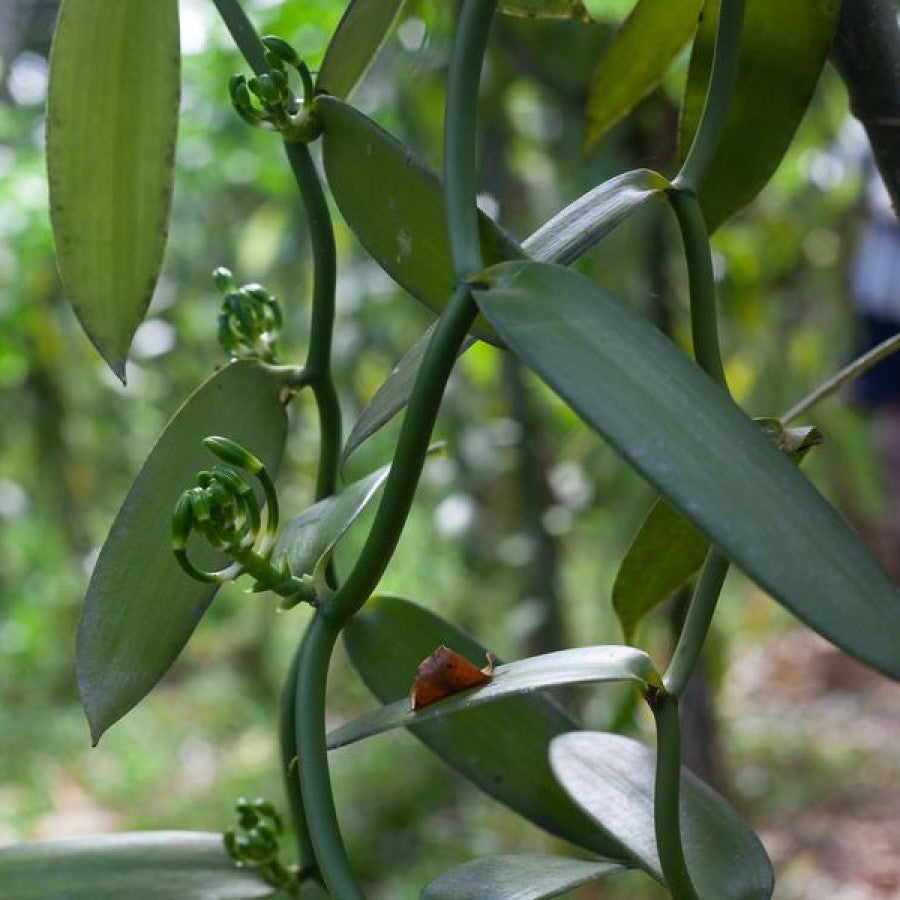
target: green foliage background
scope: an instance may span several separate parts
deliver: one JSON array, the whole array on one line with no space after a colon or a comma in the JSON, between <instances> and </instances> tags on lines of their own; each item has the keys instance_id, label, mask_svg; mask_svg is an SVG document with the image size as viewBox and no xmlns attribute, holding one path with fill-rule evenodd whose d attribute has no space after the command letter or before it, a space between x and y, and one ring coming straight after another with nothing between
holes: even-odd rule
<instances>
[{"instance_id":1,"label":"green foliage background","mask_svg":"<svg viewBox=\"0 0 900 900\"><path fill-rule=\"evenodd\" d=\"M226 82L241 64L209 2L182 3L185 58L174 214L163 278L133 349L128 389L121 389L79 330L56 277L46 208L41 89L54 3L22 1L31 23L3 61L0 101L0 777L0 843L100 830L178 827L220 830L231 824L231 803L240 794L281 798L273 726L278 686L305 613L277 614L265 598L224 589L178 664L155 692L91 750L71 671L73 636L89 568L123 495L170 412L221 359L214 336L218 297L208 273L228 265L240 281L260 280L281 298L288 322L283 356L304 348L310 273L299 199L276 140L247 128L227 104ZM581 643L619 639L608 596L617 564L650 499L647 489L553 397L487 347L468 352L445 405L439 433L449 444L448 457L432 462L406 535L381 588L439 607L507 659L567 636ZM715 237L728 375L738 397L754 415L776 415L849 358L855 341L844 283L857 224L860 176L839 146L847 122L844 91L829 69L788 156L759 201ZM575 196L616 171L642 164L672 171L677 101L687 62L586 160L581 153L586 83L611 26L503 20L498 26L484 100L483 180L510 231L522 237ZM407 735L395 734L334 754L333 765L351 855L377 898L406 897L436 873L468 856L547 846L532 829L455 779ZM399 292L341 228L336 365L347 425L430 319L426 311ZM442 0L413 1L354 101L436 164L451 11ZM592 277L684 338L687 308L677 235L662 205L651 204L580 264ZM828 441L808 462L810 476L858 522L881 515L881 487L863 414L832 401L815 414ZM343 7L337 0L280 3L246 3L263 32L282 35L315 67ZM787 617L734 576L719 621L720 677L742 642L764 640L787 626ZM310 407L297 407L282 488L288 515L311 500L316 456ZM331 693L334 725L372 703L340 658ZM735 771L772 763L743 731L725 731ZM586 722L600 728L614 720L622 695L578 695ZM348 481L386 461L391 427L353 455ZM524 433L536 455L546 494L530 502L520 491ZM798 809L820 794L834 760L815 757L793 802ZM733 793L761 821L772 808L772 794L736 777ZM662 653L667 633L659 623L644 633L644 644ZM351 557L369 519L363 519L340 552ZM617 22L629 4L593 3ZM621 896L648 896L646 882L633 889L619 879Z\"/></svg>"}]
</instances>

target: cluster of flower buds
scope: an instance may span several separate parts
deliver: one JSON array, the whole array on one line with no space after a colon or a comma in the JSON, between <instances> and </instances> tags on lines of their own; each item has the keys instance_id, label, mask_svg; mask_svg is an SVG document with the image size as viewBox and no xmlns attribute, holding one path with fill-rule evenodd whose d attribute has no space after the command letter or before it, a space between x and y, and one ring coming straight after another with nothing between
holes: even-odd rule
<instances>
[{"instance_id":1,"label":"cluster of flower buds","mask_svg":"<svg viewBox=\"0 0 900 900\"><path fill-rule=\"evenodd\" d=\"M294 882L293 874L279 861L280 841L283 831L282 819L271 803L261 798L251 801L241 798L234 807L238 815L238 831L224 832L223 842L228 853L238 866L256 868L267 881L277 887L284 887Z\"/></svg>"},{"instance_id":2,"label":"cluster of flower buds","mask_svg":"<svg viewBox=\"0 0 900 900\"><path fill-rule=\"evenodd\" d=\"M243 75L233 75L229 83L229 91L234 108L241 117L250 124L279 132L286 141L307 143L317 138L322 132L321 124L311 108L314 92L313 81L308 68L289 44L274 35L263 38L269 70L248 81ZM303 100L298 99L290 85L289 75L292 68L299 75L303 88Z\"/></svg>"},{"instance_id":3,"label":"cluster of flower buds","mask_svg":"<svg viewBox=\"0 0 900 900\"><path fill-rule=\"evenodd\" d=\"M280 335L282 326L282 313L277 300L260 284L250 283L236 289L231 271L222 266L213 271L213 279L224 297L218 319L218 340L223 349L234 358L258 358L271 363L276 362L276 343Z\"/></svg>"},{"instance_id":4,"label":"cluster of flower buds","mask_svg":"<svg viewBox=\"0 0 900 900\"><path fill-rule=\"evenodd\" d=\"M278 525L278 503L274 485L262 462L239 444L225 437L209 436L202 443L225 464L197 474L197 485L184 491L176 502L172 522L172 545L175 556L182 569L198 581L224 583L247 573L255 579L253 592L269 590L284 598L282 608L289 608L301 602L317 603L312 576L292 576L286 561L278 568L271 561ZM188 557L188 539L195 530L213 547L231 558L231 564L221 569L210 571L197 568ZM267 506L264 527L258 499L253 487L238 470L244 470L257 478L263 490Z\"/></svg>"}]
</instances>

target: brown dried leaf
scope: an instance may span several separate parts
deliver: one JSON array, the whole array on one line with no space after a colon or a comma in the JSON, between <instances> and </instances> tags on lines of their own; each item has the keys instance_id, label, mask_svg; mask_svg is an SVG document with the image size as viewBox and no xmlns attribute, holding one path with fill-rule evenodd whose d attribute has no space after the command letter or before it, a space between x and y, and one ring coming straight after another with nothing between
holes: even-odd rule
<instances>
[{"instance_id":1,"label":"brown dried leaf","mask_svg":"<svg viewBox=\"0 0 900 900\"><path fill-rule=\"evenodd\" d=\"M464 657L445 646L441 645L418 666L410 694L410 705L412 710L418 710L442 699L485 683L492 677L494 665L494 657L487 653L487 665L480 669Z\"/></svg>"}]
</instances>

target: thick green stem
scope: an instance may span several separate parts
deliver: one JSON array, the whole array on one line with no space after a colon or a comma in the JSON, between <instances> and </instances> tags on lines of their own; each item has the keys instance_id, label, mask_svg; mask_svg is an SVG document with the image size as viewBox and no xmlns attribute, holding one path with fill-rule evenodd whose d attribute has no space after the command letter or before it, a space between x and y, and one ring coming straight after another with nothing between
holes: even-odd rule
<instances>
[{"instance_id":1,"label":"thick green stem","mask_svg":"<svg viewBox=\"0 0 900 900\"><path fill-rule=\"evenodd\" d=\"M677 186L695 193L703 180L717 148L726 117L737 70L744 11L744 0L721 0L713 61L707 93L697 130L682 167L674 181Z\"/></svg>"},{"instance_id":2,"label":"thick green stem","mask_svg":"<svg viewBox=\"0 0 900 900\"><path fill-rule=\"evenodd\" d=\"M728 561L717 549L712 549L708 554L691 602L677 643L663 680L666 691L676 697L680 697L696 665L711 622L729 565Z\"/></svg>"},{"instance_id":3,"label":"thick green stem","mask_svg":"<svg viewBox=\"0 0 900 900\"><path fill-rule=\"evenodd\" d=\"M463 281L483 267L477 224L476 147L477 101L481 69L496 0L466 0L461 7L449 66L444 139L444 171L447 226L453 269L458 280Z\"/></svg>"},{"instance_id":4,"label":"thick green stem","mask_svg":"<svg viewBox=\"0 0 900 900\"><path fill-rule=\"evenodd\" d=\"M681 746L678 700L675 696L663 692L656 695L650 703L656 724L657 750L654 803L654 819L657 848L663 875L674 900L698 900L685 862L681 837L680 813Z\"/></svg>"},{"instance_id":5,"label":"thick green stem","mask_svg":"<svg viewBox=\"0 0 900 900\"><path fill-rule=\"evenodd\" d=\"M308 221L314 266L314 279L309 348L303 374L314 393L320 421L320 455L316 489L316 501L335 493L337 485L341 438L341 413L331 370L331 349L335 311L336 255L332 221L321 183L306 144L286 142L285 149L303 199Z\"/></svg>"},{"instance_id":6,"label":"thick green stem","mask_svg":"<svg viewBox=\"0 0 900 900\"><path fill-rule=\"evenodd\" d=\"M374 590L390 560L406 522L427 452L440 401L460 348L475 317L476 309L468 288L462 284L456 288L450 303L439 321L425 354L407 407L390 472L370 531L354 566L339 591L322 609L323 613L343 623L359 610Z\"/></svg>"},{"instance_id":7,"label":"thick green stem","mask_svg":"<svg viewBox=\"0 0 900 900\"><path fill-rule=\"evenodd\" d=\"M243 10L238 0L212 0L238 48L257 76L265 72L269 69L265 54L265 48L260 39L257 32Z\"/></svg>"},{"instance_id":8,"label":"thick green stem","mask_svg":"<svg viewBox=\"0 0 900 900\"><path fill-rule=\"evenodd\" d=\"M343 623L361 608L376 586L393 553L405 525L425 459L440 401L462 344L476 315L476 307L464 280L484 267L478 237L475 178L476 112L479 77L496 0L464 0L458 21L448 76L445 129L444 170L446 210L452 262L459 284L439 321L424 356L409 401L382 499L363 549L341 589L321 611Z\"/></svg>"},{"instance_id":9,"label":"thick green stem","mask_svg":"<svg viewBox=\"0 0 900 900\"><path fill-rule=\"evenodd\" d=\"M318 868L309 831L301 793L298 764L296 716L297 681L300 657L300 647L295 654L281 693L279 723L282 775L295 831L298 855L298 866L301 877L318 877Z\"/></svg>"},{"instance_id":10,"label":"thick green stem","mask_svg":"<svg viewBox=\"0 0 900 900\"><path fill-rule=\"evenodd\" d=\"M309 829L319 870L331 896L340 900L365 900L352 872L337 819L328 770L325 722L325 699L329 663L334 645L342 625L322 615L320 610L313 618L305 634L299 650L295 702L296 742L301 790Z\"/></svg>"},{"instance_id":11,"label":"thick green stem","mask_svg":"<svg viewBox=\"0 0 900 900\"><path fill-rule=\"evenodd\" d=\"M692 337L696 361L712 378L727 389L727 385L719 347L715 283L708 232L697 197L691 192L675 189L668 195L680 227L688 271L689 282Z\"/></svg>"}]
</instances>

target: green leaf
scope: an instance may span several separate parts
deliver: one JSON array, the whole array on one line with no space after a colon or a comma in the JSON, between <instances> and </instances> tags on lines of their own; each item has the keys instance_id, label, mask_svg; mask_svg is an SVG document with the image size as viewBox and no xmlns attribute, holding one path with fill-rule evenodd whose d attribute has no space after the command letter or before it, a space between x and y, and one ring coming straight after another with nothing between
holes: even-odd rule
<instances>
[{"instance_id":1,"label":"green leaf","mask_svg":"<svg viewBox=\"0 0 900 900\"><path fill-rule=\"evenodd\" d=\"M280 378L254 361L237 361L223 368L191 395L164 430L132 486L110 530L91 577L78 629L76 648L76 670L79 688L94 742L152 689L178 656L212 599L216 586L193 581L178 565L171 548L171 515L178 495L195 483L195 475L216 461L200 442L206 436L216 434L232 438L252 450L273 474L278 468L286 436L287 419L280 398ZM191 556L203 562L205 546L191 547ZM222 563L222 557L209 552L204 560L212 566Z\"/></svg>"},{"instance_id":2,"label":"green leaf","mask_svg":"<svg viewBox=\"0 0 900 900\"><path fill-rule=\"evenodd\" d=\"M639 0L608 46L593 73L589 87L586 111L585 148L590 152L608 129L622 118L657 87L675 57L695 32L703 0Z\"/></svg>"},{"instance_id":3,"label":"green leaf","mask_svg":"<svg viewBox=\"0 0 900 900\"><path fill-rule=\"evenodd\" d=\"M671 187L671 183L658 173L645 169L638 169L610 179L582 196L557 214L523 242L522 249L535 260L568 265L612 231L643 203Z\"/></svg>"},{"instance_id":4,"label":"green leaf","mask_svg":"<svg viewBox=\"0 0 900 900\"><path fill-rule=\"evenodd\" d=\"M403 0L351 0L344 13L327 48L315 82L316 91L330 94L345 100L363 76L386 38L403 5Z\"/></svg>"},{"instance_id":5,"label":"green leaf","mask_svg":"<svg viewBox=\"0 0 900 900\"><path fill-rule=\"evenodd\" d=\"M434 322L403 356L370 400L354 424L342 452L340 463L342 467L355 450L364 442L392 419L407 404L420 366L426 350L436 327ZM474 343L474 338L466 338L460 350L460 356Z\"/></svg>"},{"instance_id":6,"label":"green leaf","mask_svg":"<svg viewBox=\"0 0 900 900\"><path fill-rule=\"evenodd\" d=\"M506 855L473 860L442 874L428 884L421 893L421 900L545 900L622 870L621 864L610 861L590 861L547 855L533 854L529 855Z\"/></svg>"},{"instance_id":7,"label":"green leaf","mask_svg":"<svg viewBox=\"0 0 900 900\"><path fill-rule=\"evenodd\" d=\"M544 829L600 855L618 859L626 858L620 845L599 830L567 797L553 778L547 756L550 739L577 726L553 701L537 694L499 701L487 709L474 709L409 727L411 732L453 768L495 798ZM470 659L484 658L485 649L466 634L434 614L398 597L381 596L373 597L344 630L344 641L350 660L372 693L383 703L409 692L418 664L442 643Z\"/></svg>"},{"instance_id":8,"label":"green leaf","mask_svg":"<svg viewBox=\"0 0 900 900\"><path fill-rule=\"evenodd\" d=\"M627 642L633 642L635 628L643 617L686 583L701 566L710 546L708 539L688 522L662 498L658 498L633 539L619 568L612 590L612 603L621 624Z\"/></svg>"},{"instance_id":9,"label":"green leaf","mask_svg":"<svg viewBox=\"0 0 900 900\"><path fill-rule=\"evenodd\" d=\"M282 896L253 871L238 868L225 851L219 833L174 832L135 832L28 844L0 849L0 880L5 900L169 900L176 897L180 900L249 900Z\"/></svg>"},{"instance_id":10,"label":"green leaf","mask_svg":"<svg viewBox=\"0 0 900 900\"><path fill-rule=\"evenodd\" d=\"M50 58L47 131L47 152L51 217L58 266L63 285L86 333L119 378L124 382L126 356L134 334L148 307L163 258L174 173L173 166L180 85L180 56L177 0L115 0L62 0Z\"/></svg>"},{"instance_id":11,"label":"green leaf","mask_svg":"<svg viewBox=\"0 0 900 900\"><path fill-rule=\"evenodd\" d=\"M550 753L552 768L560 782L574 800L606 830L629 848L643 868L658 879L662 880L655 839L653 812L655 753L637 741L617 735L591 732L575 732L553 740ZM699 897L720 900L766 900L773 892L773 876L771 864L759 839L724 799L698 778L683 769L681 783L680 819L685 860Z\"/></svg>"},{"instance_id":12,"label":"green leaf","mask_svg":"<svg viewBox=\"0 0 900 900\"><path fill-rule=\"evenodd\" d=\"M686 583L699 569L710 547L709 541L664 500L658 498L631 543L621 564L612 589L612 602L623 629L626 641L631 642L639 620ZM754 419L778 449L798 465L810 448L822 442L822 434L814 427L785 428L777 418Z\"/></svg>"},{"instance_id":13,"label":"green leaf","mask_svg":"<svg viewBox=\"0 0 900 900\"><path fill-rule=\"evenodd\" d=\"M499 11L508 15L532 18L570 18L587 22L591 21L582 0L502 0L499 4Z\"/></svg>"},{"instance_id":14,"label":"green leaf","mask_svg":"<svg viewBox=\"0 0 900 900\"><path fill-rule=\"evenodd\" d=\"M852 655L890 677L900 680L900 598L891 582L866 549L814 487L717 385L639 314L611 298L581 275L560 267L530 262L507 262L479 275L490 288L473 292L481 308L508 346L619 452L734 563L812 628Z\"/></svg>"},{"instance_id":15,"label":"green leaf","mask_svg":"<svg viewBox=\"0 0 900 900\"><path fill-rule=\"evenodd\" d=\"M286 558L291 572L295 575L312 574L320 560L330 554L336 544L374 497L389 474L390 466L384 466L368 476L351 484L338 494L318 502L290 520L280 532L272 556L273 563L277 566Z\"/></svg>"},{"instance_id":16,"label":"green leaf","mask_svg":"<svg viewBox=\"0 0 900 900\"><path fill-rule=\"evenodd\" d=\"M771 177L785 153L810 100L830 48L840 6L839 0L796 0L788 5L779 0L750 0L746 3L737 76L722 135L708 173L700 186L699 197L710 232L753 199ZM693 48L680 125L680 156L684 159L698 125L709 79L720 0L706 0L702 19Z\"/></svg>"},{"instance_id":17,"label":"green leaf","mask_svg":"<svg viewBox=\"0 0 900 900\"><path fill-rule=\"evenodd\" d=\"M643 687L661 682L648 655L642 651L622 646L594 646L563 650L529 658L497 667L493 673L490 681L481 686L448 697L417 711L411 711L408 697L381 707L332 732L328 737L328 749L334 749L397 727L407 727L437 718L469 710L503 699L565 685L601 682L636 682Z\"/></svg>"},{"instance_id":18,"label":"green leaf","mask_svg":"<svg viewBox=\"0 0 900 900\"><path fill-rule=\"evenodd\" d=\"M449 301L454 285L445 220L443 188L436 175L415 159L410 150L357 110L332 97L319 96L314 106L324 125L323 158L329 185L343 217L367 251L401 286L435 312L440 312ZM478 213L483 258L490 262L522 256L521 248L485 215ZM481 319L472 330L479 337L497 344L497 337Z\"/></svg>"}]
</instances>

